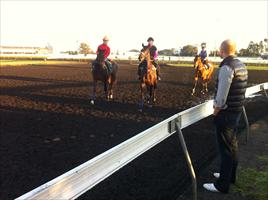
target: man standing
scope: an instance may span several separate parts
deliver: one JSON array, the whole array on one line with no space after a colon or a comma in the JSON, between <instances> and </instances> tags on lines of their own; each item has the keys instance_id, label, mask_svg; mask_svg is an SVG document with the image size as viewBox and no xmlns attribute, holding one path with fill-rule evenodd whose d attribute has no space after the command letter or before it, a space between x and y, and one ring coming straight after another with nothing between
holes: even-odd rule
<instances>
[{"instance_id":1,"label":"man standing","mask_svg":"<svg viewBox=\"0 0 268 200\"><path fill-rule=\"evenodd\" d=\"M240 119L244 103L248 74L246 67L241 61L235 58L236 46L235 42L231 40L226 40L222 42L220 49L220 56L224 59L219 66L219 71L215 94L214 105L214 124L215 122L217 141L221 160L219 173L212 174L218 179L215 183L207 183L202 186L209 191L227 193L231 183L235 183L236 179L236 171L238 163L237 150L237 140L236 136L238 124Z\"/></svg>"}]
</instances>

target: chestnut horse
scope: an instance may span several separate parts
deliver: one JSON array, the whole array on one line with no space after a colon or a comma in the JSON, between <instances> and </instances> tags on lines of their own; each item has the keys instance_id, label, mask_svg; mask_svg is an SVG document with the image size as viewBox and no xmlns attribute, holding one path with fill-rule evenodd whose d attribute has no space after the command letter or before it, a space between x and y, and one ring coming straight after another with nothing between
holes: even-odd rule
<instances>
[{"instance_id":1,"label":"chestnut horse","mask_svg":"<svg viewBox=\"0 0 268 200\"><path fill-rule=\"evenodd\" d=\"M142 45L143 47L139 56L139 59L142 65L145 65L146 71L143 70L141 74L142 74L140 80L140 91L141 97L139 107L139 111L141 111L142 112L144 104L144 99L146 91L148 93L149 91L149 94L146 100L150 108L152 105L152 104L156 102L156 95L157 81L157 77L156 68L152 63L149 48L146 48L146 50L144 45Z\"/></svg>"},{"instance_id":2,"label":"chestnut horse","mask_svg":"<svg viewBox=\"0 0 268 200\"><path fill-rule=\"evenodd\" d=\"M115 62L111 61L112 65L112 71L113 72L109 73L106 65L105 64L104 55L104 51L99 51L99 52L96 59L97 60L92 63L92 67L93 87L93 93L91 99L91 104L94 104L96 99L96 90L97 82L99 81L103 82L104 86L104 90L106 99L109 100L113 99L113 87L116 82L116 77L118 69L118 65Z\"/></svg>"},{"instance_id":3,"label":"chestnut horse","mask_svg":"<svg viewBox=\"0 0 268 200\"><path fill-rule=\"evenodd\" d=\"M208 83L211 79L214 69L214 65L212 63L208 62L209 66L208 70L205 65L203 63L200 56L198 54L196 57L195 55L194 64L195 71L194 78L195 82L194 83L194 87L192 91L192 95L194 95L196 86L198 81L198 78L201 77L202 83L202 89L201 93L204 94L206 93L204 92L208 92L208 88L207 87Z\"/></svg>"}]
</instances>

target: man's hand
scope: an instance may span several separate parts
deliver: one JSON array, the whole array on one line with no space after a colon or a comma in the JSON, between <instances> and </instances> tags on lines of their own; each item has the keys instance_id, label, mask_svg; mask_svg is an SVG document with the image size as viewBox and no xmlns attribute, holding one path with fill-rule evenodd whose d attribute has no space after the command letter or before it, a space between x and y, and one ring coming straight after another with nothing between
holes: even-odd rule
<instances>
[{"instance_id":1,"label":"man's hand","mask_svg":"<svg viewBox=\"0 0 268 200\"><path fill-rule=\"evenodd\" d=\"M219 112L221 109L219 107L215 107L213 113L214 116L216 116Z\"/></svg>"}]
</instances>

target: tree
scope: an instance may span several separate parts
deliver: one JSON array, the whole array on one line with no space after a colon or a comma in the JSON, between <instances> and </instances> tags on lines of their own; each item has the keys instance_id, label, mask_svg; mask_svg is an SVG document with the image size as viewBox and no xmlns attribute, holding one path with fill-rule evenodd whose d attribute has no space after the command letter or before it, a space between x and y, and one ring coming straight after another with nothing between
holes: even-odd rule
<instances>
[{"instance_id":1,"label":"tree","mask_svg":"<svg viewBox=\"0 0 268 200\"><path fill-rule=\"evenodd\" d=\"M166 49L158 51L158 54L161 55L169 56L173 56L173 52L172 49Z\"/></svg>"},{"instance_id":2,"label":"tree","mask_svg":"<svg viewBox=\"0 0 268 200\"><path fill-rule=\"evenodd\" d=\"M88 54L92 53L92 51L88 44L84 43L81 43L79 49L79 53L84 54L86 56Z\"/></svg>"},{"instance_id":3,"label":"tree","mask_svg":"<svg viewBox=\"0 0 268 200\"><path fill-rule=\"evenodd\" d=\"M136 49L133 49L129 50L129 52L140 52L140 51Z\"/></svg>"},{"instance_id":4,"label":"tree","mask_svg":"<svg viewBox=\"0 0 268 200\"><path fill-rule=\"evenodd\" d=\"M212 50L214 51L210 51L209 56L219 56L220 54L219 55L219 50Z\"/></svg>"},{"instance_id":5,"label":"tree","mask_svg":"<svg viewBox=\"0 0 268 200\"><path fill-rule=\"evenodd\" d=\"M252 41L251 40L248 46L249 56L252 57L260 56L260 48L258 43L255 43Z\"/></svg>"},{"instance_id":6,"label":"tree","mask_svg":"<svg viewBox=\"0 0 268 200\"><path fill-rule=\"evenodd\" d=\"M180 53L181 56L195 56L198 52L198 51L197 47L190 45L186 45L185 47L184 45Z\"/></svg>"},{"instance_id":7,"label":"tree","mask_svg":"<svg viewBox=\"0 0 268 200\"><path fill-rule=\"evenodd\" d=\"M250 54L249 50L247 49L243 49L243 48L239 50L238 56L244 57L248 57Z\"/></svg>"},{"instance_id":8,"label":"tree","mask_svg":"<svg viewBox=\"0 0 268 200\"><path fill-rule=\"evenodd\" d=\"M265 38L263 41L263 47L264 53L268 53L268 38Z\"/></svg>"}]
</instances>

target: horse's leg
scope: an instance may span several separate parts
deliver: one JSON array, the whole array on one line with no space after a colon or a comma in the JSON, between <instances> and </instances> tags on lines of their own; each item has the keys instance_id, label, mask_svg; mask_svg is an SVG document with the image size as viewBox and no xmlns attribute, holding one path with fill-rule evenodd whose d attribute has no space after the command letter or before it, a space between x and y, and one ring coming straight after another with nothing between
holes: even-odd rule
<instances>
[{"instance_id":1,"label":"horse's leg","mask_svg":"<svg viewBox=\"0 0 268 200\"><path fill-rule=\"evenodd\" d=\"M148 103L149 107L152 107L153 91L153 87L151 84L149 87L149 96Z\"/></svg>"},{"instance_id":2,"label":"horse's leg","mask_svg":"<svg viewBox=\"0 0 268 200\"><path fill-rule=\"evenodd\" d=\"M108 99L111 100L113 99L113 84L115 83L111 80L110 82L109 80L108 87Z\"/></svg>"},{"instance_id":3,"label":"horse's leg","mask_svg":"<svg viewBox=\"0 0 268 200\"><path fill-rule=\"evenodd\" d=\"M144 90L145 84L144 83L140 83L140 96L139 111L142 112L143 111L144 101Z\"/></svg>"},{"instance_id":4,"label":"horse's leg","mask_svg":"<svg viewBox=\"0 0 268 200\"><path fill-rule=\"evenodd\" d=\"M109 99L111 99L112 101L113 97L113 89L114 81L111 77L110 79L109 83L110 81L109 86Z\"/></svg>"},{"instance_id":5,"label":"horse's leg","mask_svg":"<svg viewBox=\"0 0 268 200\"><path fill-rule=\"evenodd\" d=\"M194 87L193 87L192 91L192 95L196 94L195 93L195 90L197 85L198 77L195 77Z\"/></svg>"},{"instance_id":6,"label":"horse's leg","mask_svg":"<svg viewBox=\"0 0 268 200\"><path fill-rule=\"evenodd\" d=\"M156 101L156 83L153 87L153 100L152 100L154 104Z\"/></svg>"},{"instance_id":7,"label":"horse's leg","mask_svg":"<svg viewBox=\"0 0 268 200\"><path fill-rule=\"evenodd\" d=\"M96 89L97 81L95 80L93 80L93 93L91 99L91 104L94 104L95 103L96 95Z\"/></svg>"},{"instance_id":8,"label":"horse's leg","mask_svg":"<svg viewBox=\"0 0 268 200\"><path fill-rule=\"evenodd\" d=\"M206 86L205 80L202 80L202 89L201 93L204 94L205 94L205 84Z\"/></svg>"},{"instance_id":9,"label":"horse's leg","mask_svg":"<svg viewBox=\"0 0 268 200\"><path fill-rule=\"evenodd\" d=\"M208 80L207 78L205 85L205 92L208 93Z\"/></svg>"},{"instance_id":10,"label":"horse's leg","mask_svg":"<svg viewBox=\"0 0 268 200\"><path fill-rule=\"evenodd\" d=\"M113 98L113 83L112 81L109 85L109 99L112 100Z\"/></svg>"},{"instance_id":11,"label":"horse's leg","mask_svg":"<svg viewBox=\"0 0 268 200\"><path fill-rule=\"evenodd\" d=\"M104 90L105 98L108 99L108 92L107 83L108 85L107 81L104 81Z\"/></svg>"}]
</instances>

